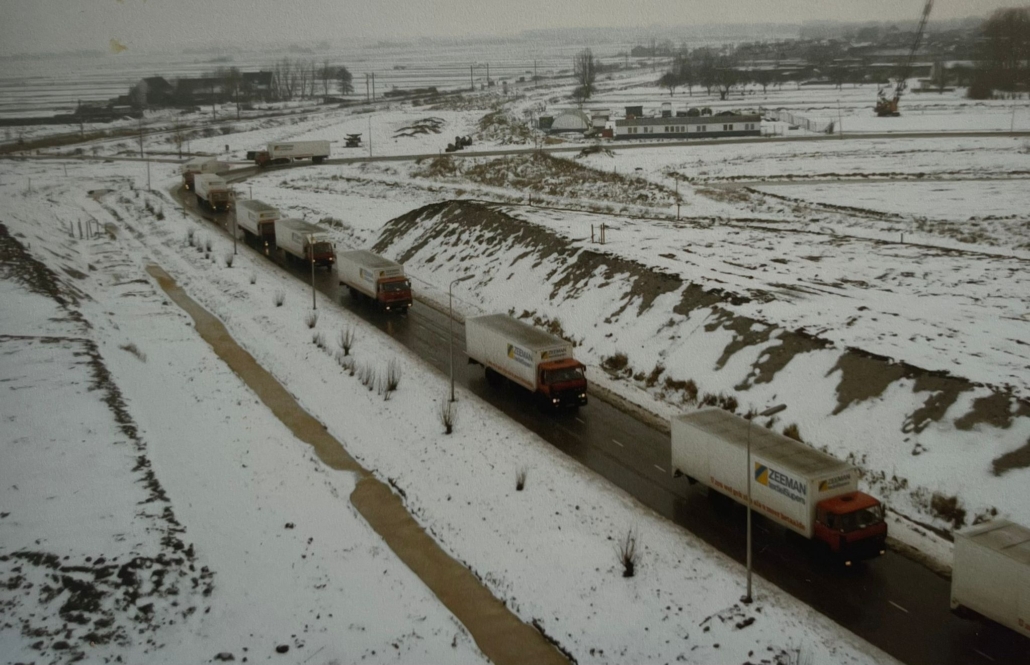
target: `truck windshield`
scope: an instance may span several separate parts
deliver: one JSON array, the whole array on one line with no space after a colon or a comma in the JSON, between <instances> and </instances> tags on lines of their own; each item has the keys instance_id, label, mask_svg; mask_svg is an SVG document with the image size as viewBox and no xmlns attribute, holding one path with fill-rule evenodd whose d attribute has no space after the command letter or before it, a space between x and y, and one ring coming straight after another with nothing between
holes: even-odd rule
<instances>
[{"instance_id":1,"label":"truck windshield","mask_svg":"<svg viewBox=\"0 0 1030 665\"><path fill-rule=\"evenodd\" d=\"M563 382L578 381L583 380L584 376L581 368L577 367L570 367L552 370L548 370L543 373L543 379L545 384L554 384Z\"/></svg>"},{"instance_id":2,"label":"truck windshield","mask_svg":"<svg viewBox=\"0 0 1030 665\"><path fill-rule=\"evenodd\" d=\"M854 531L868 527L883 521L883 508L881 504L853 512L832 516L836 528L846 532Z\"/></svg>"},{"instance_id":3,"label":"truck windshield","mask_svg":"<svg viewBox=\"0 0 1030 665\"><path fill-rule=\"evenodd\" d=\"M406 281L386 282L381 284L380 287L383 292L398 292L410 290L410 282Z\"/></svg>"},{"instance_id":4,"label":"truck windshield","mask_svg":"<svg viewBox=\"0 0 1030 665\"><path fill-rule=\"evenodd\" d=\"M332 254L333 251L332 244L328 242L316 242L313 247L313 252L317 255Z\"/></svg>"}]
</instances>

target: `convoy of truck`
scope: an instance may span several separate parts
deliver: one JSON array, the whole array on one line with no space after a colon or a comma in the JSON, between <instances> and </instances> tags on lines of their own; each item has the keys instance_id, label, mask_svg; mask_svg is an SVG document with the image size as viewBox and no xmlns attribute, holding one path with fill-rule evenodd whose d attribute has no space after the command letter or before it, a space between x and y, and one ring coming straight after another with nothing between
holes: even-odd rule
<instances>
[{"instance_id":1,"label":"convoy of truck","mask_svg":"<svg viewBox=\"0 0 1030 665\"><path fill-rule=\"evenodd\" d=\"M858 490L858 468L720 408L705 408L675 417L671 422L671 467L673 476L680 476L747 506L749 473L752 509L780 526L820 544L847 564L885 554L887 530L884 507L877 499ZM1030 529L1001 519L956 532L951 593L951 609L961 616L983 616L1030 638ZM484 366L487 382L496 387L506 379L532 393L548 406L577 408L588 403L585 366L573 357L573 344L503 313L469 318L465 323L468 363ZM237 225L248 235L275 245L289 256L331 268L337 262L340 285L348 288L352 297L367 297L383 310L406 313L412 304L411 285L401 264L365 250L348 251L336 256L329 234L322 227L297 219L281 219L277 209L258 200L236 202ZM209 171L225 166L211 158L183 165L184 184L195 189L199 203L216 211L228 209L232 197L224 180ZM751 465L747 465L747 450L750 443ZM278 154L269 144L269 155Z\"/></svg>"},{"instance_id":2,"label":"convoy of truck","mask_svg":"<svg viewBox=\"0 0 1030 665\"><path fill-rule=\"evenodd\" d=\"M320 163L330 156L330 141L322 140L314 141L272 142L267 145L267 150L247 152L247 158L252 160L260 167L276 164L285 164L296 160L311 159L315 164Z\"/></svg>"},{"instance_id":3,"label":"convoy of truck","mask_svg":"<svg viewBox=\"0 0 1030 665\"><path fill-rule=\"evenodd\" d=\"M955 532L953 568L951 587L951 609L961 616L976 613L1030 638L1030 529L1003 519L999 519Z\"/></svg>"},{"instance_id":4,"label":"convoy of truck","mask_svg":"<svg viewBox=\"0 0 1030 665\"><path fill-rule=\"evenodd\" d=\"M275 219L274 224L276 246L288 256L304 261L313 261L315 265L319 265L330 269L335 261L335 250L328 233L323 227L298 219L288 218L286 219Z\"/></svg>"},{"instance_id":5,"label":"convoy of truck","mask_svg":"<svg viewBox=\"0 0 1030 665\"><path fill-rule=\"evenodd\" d=\"M275 221L281 216L278 209L261 201L251 199L237 201L235 207L236 223L238 228L242 229L246 236L259 239L268 247L276 243Z\"/></svg>"},{"instance_id":6,"label":"convoy of truck","mask_svg":"<svg viewBox=\"0 0 1030 665\"><path fill-rule=\"evenodd\" d=\"M405 314L412 305L411 285L405 274L401 264L366 250L354 250L341 253L337 258L337 271L340 285L348 288L352 298L364 297L374 302L379 308L389 312L399 312Z\"/></svg>"},{"instance_id":7,"label":"convoy of truck","mask_svg":"<svg viewBox=\"0 0 1030 665\"><path fill-rule=\"evenodd\" d=\"M465 325L468 362L484 366L487 380L493 386L506 379L537 395L543 403L556 408L566 407L577 408L587 404L587 384L584 365L574 359L572 343L504 314L495 314L466 319Z\"/></svg>"},{"instance_id":8,"label":"convoy of truck","mask_svg":"<svg viewBox=\"0 0 1030 665\"><path fill-rule=\"evenodd\" d=\"M803 536L820 542L849 565L854 561L884 554L887 531L882 503L857 489L859 470L853 466L795 440L760 426L754 426L746 419L719 408L711 407L675 417L671 422L671 463L673 475L684 475L746 506L748 493L748 474L752 474L751 483L752 509L773 521ZM749 436L751 451L750 469L746 459Z\"/></svg>"},{"instance_id":9,"label":"convoy of truck","mask_svg":"<svg viewBox=\"0 0 1030 665\"><path fill-rule=\"evenodd\" d=\"M215 174L207 173L197 173L194 178L194 186L197 199L199 205L215 212L221 212L229 210L231 203L231 193L225 180Z\"/></svg>"},{"instance_id":10,"label":"convoy of truck","mask_svg":"<svg viewBox=\"0 0 1030 665\"><path fill-rule=\"evenodd\" d=\"M181 165L180 170L182 175L184 188L188 191L192 191L194 187L194 179L197 174L204 173L214 174L223 172L229 169L227 164L219 161L212 157L197 157L187 161Z\"/></svg>"}]
</instances>

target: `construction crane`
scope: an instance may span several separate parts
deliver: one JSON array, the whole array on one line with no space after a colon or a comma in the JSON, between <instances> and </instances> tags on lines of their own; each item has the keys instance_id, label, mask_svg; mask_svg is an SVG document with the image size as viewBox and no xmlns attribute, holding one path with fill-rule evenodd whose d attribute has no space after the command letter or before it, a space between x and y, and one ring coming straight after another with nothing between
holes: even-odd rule
<instances>
[{"instance_id":1,"label":"construction crane","mask_svg":"<svg viewBox=\"0 0 1030 665\"><path fill-rule=\"evenodd\" d=\"M921 19L914 38L911 48L901 69L893 93L893 97L888 97L890 90L889 86L879 88L878 97L874 108L877 117L896 117L900 115L898 108L899 100L907 85L907 81L915 54L919 47L933 4L933 0L927 0L923 10Z\"/></svg>"}]
</instances>

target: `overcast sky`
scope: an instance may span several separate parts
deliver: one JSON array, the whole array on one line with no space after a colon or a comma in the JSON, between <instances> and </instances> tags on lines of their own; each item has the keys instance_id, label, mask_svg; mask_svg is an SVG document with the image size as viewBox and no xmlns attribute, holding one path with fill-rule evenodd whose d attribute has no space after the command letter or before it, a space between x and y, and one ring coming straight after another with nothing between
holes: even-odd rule
<instances>
[{"instance_id":1,"label":"overcast sky","mask_svg":"<svg viewBox=\"0 0 1030 665\"><path fill-rule=\"evenodd\" d=\"M86 49L108 49L111 38L139 51L166 49L178 45L216 44L220 41L282 42L351 39L399 39L485 35L514 35L524 30L575 27L700 25L712 23L798 23L811 20L863 21L916 20L925 0L403 0L0 0L0 50L3 54ZM1025 0L936 0L931 20L986 15L997 7L1026 5Z\"/></svg>"}]
</instances>

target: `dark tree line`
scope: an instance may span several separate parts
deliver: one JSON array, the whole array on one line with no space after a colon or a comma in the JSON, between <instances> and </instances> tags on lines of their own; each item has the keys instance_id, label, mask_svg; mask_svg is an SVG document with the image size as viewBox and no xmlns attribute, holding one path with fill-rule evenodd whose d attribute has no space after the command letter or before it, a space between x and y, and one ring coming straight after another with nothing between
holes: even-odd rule
<instances>
[{"instance_id":1,"label":"dark tree line","mask_svg":"<svg viewBox=\"0 0 1030 665\"><path fill-rule=\"evenodd\" d=\"M998 9L981 26L981 38L980 67L969 89L969 97L988 98L994 89L1011 91L1030 88L1030 7Z\"/></svg>"},{"instance_id":2,"label":"dark tree line","mask_svg":"<svg viewBox=\"0 0 1030 665\"><path fill-rule=\"evenodd\" d=\"M312 98L320 96L328 97L332 91L338 91L340 95L353 94L353 77L345 66L332 65L327 58L320 65L313 60L292 60L284 57L273 65L272 91L275 99L286 100Z\"/></svg>"}]
</instances>

